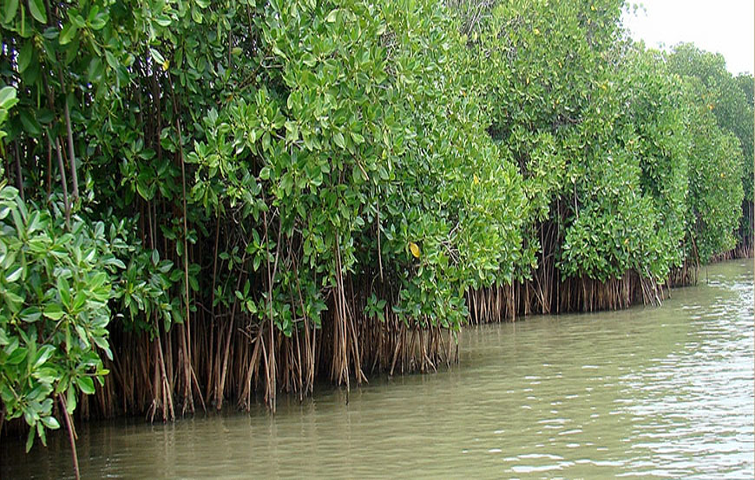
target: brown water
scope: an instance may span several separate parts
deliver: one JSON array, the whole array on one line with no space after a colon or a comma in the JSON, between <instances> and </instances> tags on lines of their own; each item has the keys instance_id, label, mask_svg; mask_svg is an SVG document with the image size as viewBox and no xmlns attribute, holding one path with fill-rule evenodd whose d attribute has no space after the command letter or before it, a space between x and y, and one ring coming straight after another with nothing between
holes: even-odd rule
<instances>
[{"instance_id":1,"label":"brown water","mask_svg":"<svg viewBox=\"0 0 755 480\"><path fill-rule=\"evenodd\" d=\"M353 390L347 406L344 389L321 387L303 402L281 395L276 416L259 407L249 414L200 415L171 424L147 424L139 420L80 425L78 447L83 478L121 477L148 478L409 477L478 478L605 478L613 476L671 478L753 478L753 261L734 261L711 266L699 286L675 290L662 307L594 314L532 317L523 322L466 329L461 340L459 365L435 374L373 379L369 385ZM72 475L70 455L64 435L54 435L47 449L37 444L29 455L23 454L23 442L6 441L0 448L2 478L58 478Z\"/></svg>"}]
</instances>

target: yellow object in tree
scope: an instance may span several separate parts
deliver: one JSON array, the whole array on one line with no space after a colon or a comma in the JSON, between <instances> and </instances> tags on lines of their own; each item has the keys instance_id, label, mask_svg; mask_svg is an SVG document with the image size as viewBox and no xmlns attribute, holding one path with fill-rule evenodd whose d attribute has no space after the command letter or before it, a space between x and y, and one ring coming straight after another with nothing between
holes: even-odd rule
<instances>
[{"instance_id":1,"label":"yellow object in tree","mask_svg":"<svg viewBox=\"0 0 755 480\"><path fill-rule=\"evenodd\" d=\"M415 243L414 242L410 242L409 244L409 248L412 254L415 258L419 258L420 256L420 250L419 246Z\"/></svg>"}]
</instances>

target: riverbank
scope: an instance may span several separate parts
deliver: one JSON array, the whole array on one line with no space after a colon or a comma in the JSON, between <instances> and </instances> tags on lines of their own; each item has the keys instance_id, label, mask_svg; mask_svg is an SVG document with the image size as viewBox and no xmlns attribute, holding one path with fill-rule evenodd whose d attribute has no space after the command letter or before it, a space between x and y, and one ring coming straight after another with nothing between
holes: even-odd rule
<instances>
[{"instance_id":1,"label":"riverbank","mask_svg":"<svg viewBox=\"0 0 755 480\"><path fill-rule=\"evenodd\" d=\"M534 280L520 283L512 287L489 289L469 293L467 297L470 313L468 325L481 325L495 323L521 322L529 317L552 314L563 315L620 310L641 306L660 306L675 288L693 286L700 280L700 272L705 270L684 267L673 273L667 284L646 285L638 275L625 275L622 279L602 284L588 279L554 283L560 287L548 296L537 290L547 282L538 280L548 268L537 269ZM388 321L378 323L366 318L354 324L361 351L360 364L369 367L351 380L357 385L363 385L385 373L391 376L412 373L428 373L449 368L459 360L458 337L451 332L440 329L407 328L388 314ZM104 386L96 385L93 397L82 396L79 400L80 407L75 418L78 424L120 417L146 418L150 422L157 420L154 407L138 409L138 405L148 405L153 395L152 391L143 391L140 404L134 396L138 390L119 391L117 386L123 382L123 370L118 361L121 350L135 349L144 353L148 364L155 363L149 358L150 349L144 350L143 346L149 344L146 338L141 342L130 337L115 336L114 361L106 361L106 366L121 378L106 378ZM327 364L313 364L310 390L305 391L289 383L281 389L286 402L296 399L301 402L315 391L314 385L327 390L333 387ZM253 388L251 384L241 401L224 403L223 409L254 411L262 404L269 404L264 392ZM27 431L24 422L19 419L12 422L5 422L2 431L3 437L11 439ZM747 255L747 248L737 248L715 258L714 265ZM322 331L317 356L323 355L323 339L332 339L333 331ZM163 349L169 353L178 345L165 336ZM249 358L250 345L242 340L243 358ZM211 408L205 408L205 414L216 410L216 405L210 403ZM379 350L369 349L370 344L382 345ZM278 344L291 340L278 336ZM346 399L352 386L346 385ZM305 342L295 336L294 341ZM145 377L151 372L143 370Z\"/></svg>"},{"instance_id":2,"label":"riverbank","mask_svg":"<svg viewBox=\"0 0 755 480\"><path fill-rule=\"evenodd\" d=\"M375 477L474 477L535 475L596 478L624 474L669 477L751 477L753 473L753 319L752 261L735 261L710 265L708 283L676 290L659 308L636 306L626 310L575 315L533 316L522 322L465 327L459 349L460 363L431 375L373 376L368 384L352 390L347 404L345 389L323 385L301 401L293 394L278 397L278 412L272 416L262 404L255 404L249 414L227 410L219 415L197 415L172 423L145 424L142 419L81 423L78 428L80 460L84 479L117 476L153 478L229 478L251 475L268 478L307 475L320 478ZM36 448L24 455L22 441L0 445L0 477L68 478L72 474L66 435L53 435L48 448Z\"/></svg>"}]
</instances>

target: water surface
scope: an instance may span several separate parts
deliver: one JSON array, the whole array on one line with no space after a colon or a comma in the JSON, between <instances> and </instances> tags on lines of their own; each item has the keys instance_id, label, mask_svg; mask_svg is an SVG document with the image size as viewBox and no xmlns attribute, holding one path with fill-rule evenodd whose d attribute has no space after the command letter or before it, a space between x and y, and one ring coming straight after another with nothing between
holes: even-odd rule
<instances>
[{"instance_id":1,"label":"water surface","mask_svg":"<svg viewBox=\"0 0 755 480\"><path fill-rule=\"evenodd\" d=\"M347 405L344 389L322 387L302 402L280 395L277 414L272 416L262 406L247 414L233 412L192 418L165 425L125 420L80 425L78 447L83 478L302 478L425 477L436 478L588 478L627 477L660 478L753 478L753 275L752 260L728 262L711 266L699 286L674 290L662 307L583 315L537 316L515 324L490 325L463 331L459 364L434 374L372 379L369 385L353 390ZM37 444L29 455L23 453L23 442L6 442L0 448L0 478L58 478L72 475L66 436L54 435L47 449Z\"/></svg>"}]
</instances>

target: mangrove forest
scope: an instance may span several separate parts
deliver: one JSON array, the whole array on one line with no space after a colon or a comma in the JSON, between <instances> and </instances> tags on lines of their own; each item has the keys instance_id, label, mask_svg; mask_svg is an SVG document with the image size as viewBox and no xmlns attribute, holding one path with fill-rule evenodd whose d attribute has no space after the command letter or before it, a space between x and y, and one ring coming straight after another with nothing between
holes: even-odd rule
<instances>
[{"instance_id":1,"label":"mangrove forest","mask_svg":"<svg viewBox=\"0 0 755 480\"><path fill-rule=\"evenodd\" d=\"M27 450L61 425L74 444L76 419L137 415L159 422L229 406L245 410L262 401L274 412L279 393L304 398L322 381L352 389L378 373L432 372L455 360L462 325L510 321L534 313L586 312L662 302L672 287L696 283L700 266L719 259L753 255L753 76L729 74L723 57L685 43L657 51L631 40L621 23L624 0L0 0L0 116L0 434L28 432Z\"/></svg>"}]
</instances>

